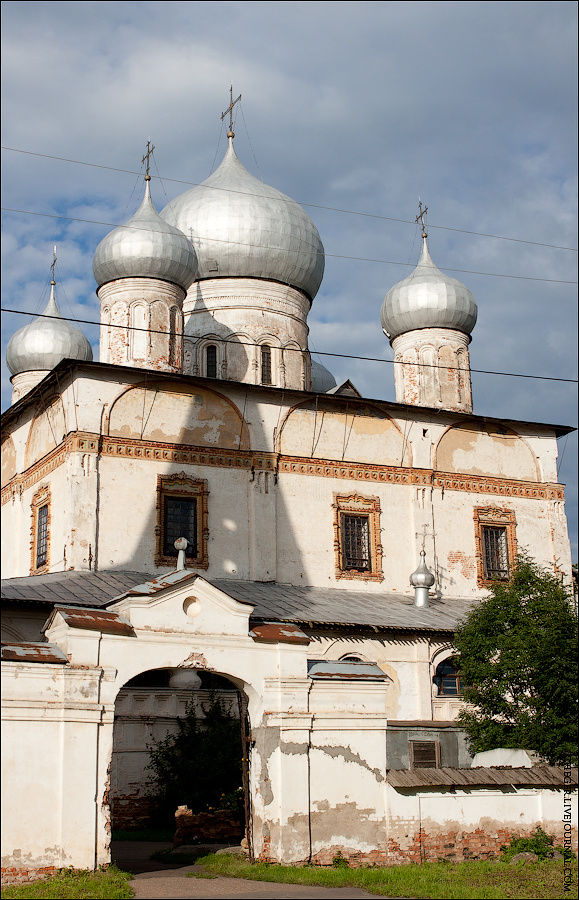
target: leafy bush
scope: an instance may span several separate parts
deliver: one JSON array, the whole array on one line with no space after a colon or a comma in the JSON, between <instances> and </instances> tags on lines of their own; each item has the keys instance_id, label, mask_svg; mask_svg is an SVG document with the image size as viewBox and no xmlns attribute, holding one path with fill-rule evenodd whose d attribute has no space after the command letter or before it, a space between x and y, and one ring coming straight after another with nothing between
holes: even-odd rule
<instances>
[{"instance_id":1,"label":"leafy bush","mask_svg":"<svg viewBox=\"0 0 579 900\"><path fill-rule=\"evenodd\" d=\"M178 720L178 731L150 747L150 760L148 768L153 774L150 796L157 816L169 825L173 824L175 811L179 805L186 805L195 813L212 808L243 808L238 798L244 794L239 787L242 780L241 762L242 758L241 733L239 719L231 717L219 698L213 693L207 704L203 706L203 717L197 714L194 702L189 703L184 717Z\"/></svg>"},{"instance_id":2,"label":"leafy bush","mask_svg":"<svg viewBox=\"0 0 579 900\"><path fill-rule=\"evenodd\" d=\"M548 834L538 825L533 835L522 837L512 839L509 845L503 845L500 849L507 860L512 858L516 854L524 852L531 852L536 854L539 859L547 859L552 858L556 850L562 852L562 848L554 847L554 837Z\"/></svg>"},{"instance_id":3,"label":"leafy bush","mask_svg":"<svg viewBox=\"0 0 579 900\"><path fill-rule=\"evenodd\" d=\"M520 748L535 751L552 765L576 763L578 707L577 698L577 619L567 590L558 576L541 568L531 559L519 555L510 581L493 583L487 599L475 606L457 630L453 642L460 656L460 668L464 680L463 697L468 704L458 717L458 723L467 733L469 748L473 753L498 748Z\"/></svg>"}]
</instances>

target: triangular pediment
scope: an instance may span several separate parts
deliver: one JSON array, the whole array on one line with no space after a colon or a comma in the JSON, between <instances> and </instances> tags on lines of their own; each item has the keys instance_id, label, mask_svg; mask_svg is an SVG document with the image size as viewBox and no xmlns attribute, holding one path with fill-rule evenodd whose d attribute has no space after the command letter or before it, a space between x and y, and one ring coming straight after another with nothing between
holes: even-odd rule
<instances>
[{"instance_id":1,"label":"triangular pediment","mask_svg":"<svg viewBox=\"0 0 579 900\"><path fill-rule=\"evenodd\" d=\"M238 601L197 574L188 571L182 572L175 571L135 587L114 600L107 608L123 615L136 631L150 631L170 633L195 633L243 636L247 638L249 631L249 618L254 609L249 603Z\"/></svg>"}]
</instances>

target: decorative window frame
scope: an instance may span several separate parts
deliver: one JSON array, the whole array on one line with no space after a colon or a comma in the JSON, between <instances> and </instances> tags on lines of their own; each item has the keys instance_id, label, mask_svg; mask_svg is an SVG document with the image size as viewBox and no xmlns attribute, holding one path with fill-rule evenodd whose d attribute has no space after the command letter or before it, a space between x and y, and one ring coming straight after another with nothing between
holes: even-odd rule
<instances>
[{"instance_id":1,"label":"decorative window frame","mask_svg":"<svg viewBox=\"0 0 579 900\"><path fill-rule=\"evenodd\" d=\"M170 496L197 500L197 555L193 557L185 557L185 564L186 568L207 569L209 564L208 557L208 497L209 493L208 484L205 479L192 479L183 472L166 475L157 475L157 490L155 540L155 565L175 568L177 556L168 556L163 553L164 541L164 497Z\"/></svg>"},{"instance_id":2,"label":"decorative window frame","mask_svg":"<svg viewBox=\"0 0 579 900\"><path fill-rule=\"evenodd\" d=\"M496 527L505 527L509 570L509 578L517 555L516 522L515 512L511 509L494 507L476 507L474 511L475 537L475 553L477 569L477 585L483 587L488 587L496 580L485 577L483 530L485 526Z\"/></svg>"},{"instance_id":3,"label":"decorative window frame","mask_svg":"<svg viewBox=\"0 0 579 900\"><path fill-rule=\"evenodd\" d=\"M208 334L196 342L194 346L194 369L193 374L208 377L207 370L206 350L210 346L215 346L216 350L216 367L217 373L215 377L223 380L226 376L226 342L216 334Z\"/></svg>"},{"instance_id":4,"label":"decorative window frame","mask_svg":"<svg viewBox=\"0 0 579 900\"><path fill-rule=\"evenodd\" d=\"M334 494L334 517L333 525L334 533L335 577L341 579L383 582L382 566L383 550L381 540L380 513L380 501L378 497L365 497L355 493L347 495ZM342 533L342 518L344 514L367 516L368 522L370 549L370 570L362 570L346 569L343 564Z\"/></svg>"},{"instance_id":5,"label":"decorative window frame","mask_svg":"<svg viewBox=\"0 0 579 900\"><path fill-rule=\"evenodd\" d=\"M31 553L30 562L30 575L36 575L49 573L50 565L51 533L51 493L49 485L42 485L34 495L31 502L31 515L30 548ZM40 509L46 506L48 508L47 519L47 546L46 559L45 563L40 566L36 566L37 550L38 528L38 518Z\"/></svg>"}]
</instances>

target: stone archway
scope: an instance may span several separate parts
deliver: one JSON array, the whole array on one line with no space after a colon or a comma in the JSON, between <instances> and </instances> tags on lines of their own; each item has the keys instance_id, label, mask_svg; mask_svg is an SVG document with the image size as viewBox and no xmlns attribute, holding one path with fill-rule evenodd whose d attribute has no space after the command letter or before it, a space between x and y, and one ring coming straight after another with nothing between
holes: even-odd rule
<instances>
[{"instance_id":1,"label":"stone archway","mask_svg":"<svg viewBox=\"0 0 579 900\"><path fill-rule=\"evenodd\" d=\"M249 763L247 697L241 688L230 680L211 671L186 668L170 669L149 669L132 678L119 691L116 696L108 798L110 813L112 860L126 852L123 840L174 840L175 844L214 843L239 844L243 838L251 848L251 801L249 793Z\"/></svg>"}]
</instances>

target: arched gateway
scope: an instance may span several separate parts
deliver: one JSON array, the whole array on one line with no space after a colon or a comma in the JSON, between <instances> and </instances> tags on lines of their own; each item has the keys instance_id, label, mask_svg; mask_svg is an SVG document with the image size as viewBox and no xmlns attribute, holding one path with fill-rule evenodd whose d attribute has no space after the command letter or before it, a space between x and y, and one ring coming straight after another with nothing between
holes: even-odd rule
<instances>
[{"instance_id":1,"label":"arched gateway","mask_svg":"<svg viewBox=\"0 0 579 900\"><path fill-rule=\"evenodd\" d=\"M176 570L134 588L107 604L106 609L56 606L44 627L47 643L31 645L12 661L5 655L5 696L11 698L5 745L14 748L6 770L15 774L4 786L5 801L31 811L13 822L14 865L36 871L64 866L90 868L110 862L110 818L109 795L115 701L121 687L144 671L161 668L206 670L226 677L247 697L251 753L250 781L251 815L247 833L256 857L290 862L307 861L336 842L362 850L384 842L385 704L387 678L376 665L373 672L359 671L357 684L348 684L348 703L341 702L339 679L312 668L310 639L296 624L249 622L253 606L233 597L190 570ZM351 779L344 795L344 763ZM27 861L18 857L18 848L26 847Z\"/></svg>"}]
</instances>

